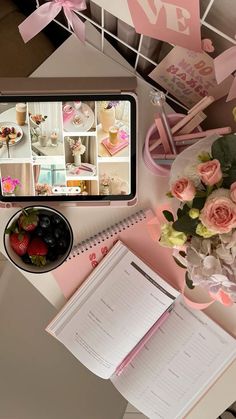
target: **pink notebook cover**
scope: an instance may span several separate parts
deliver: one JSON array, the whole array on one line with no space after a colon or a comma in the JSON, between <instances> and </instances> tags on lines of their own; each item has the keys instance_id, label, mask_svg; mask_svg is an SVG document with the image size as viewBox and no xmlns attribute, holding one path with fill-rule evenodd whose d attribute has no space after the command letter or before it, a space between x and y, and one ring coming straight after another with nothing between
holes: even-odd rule
<instances>
[{"instance_id":1,"label":"pink notebook cover","mask_svg":"<svg viewBox=\"0 0 236 419\"><path fill-rule=\"evenodd\" d=\"M148 222L154 219L154 213L150 210L145 211L140 211L108 229L106 234L97 235L78 245L71 254L69 259L62 265L52 272L66 298L69 298L83 282L91 272L108 252L117 241L120 240L148 265L168 282L179 290L178 284L182 279L184 275L184 270L178 267L173 259L171 250L160 246L158 242L158 230L157 233L157 241L152 239L148 226Z\"/></svg>"}]
</instances>

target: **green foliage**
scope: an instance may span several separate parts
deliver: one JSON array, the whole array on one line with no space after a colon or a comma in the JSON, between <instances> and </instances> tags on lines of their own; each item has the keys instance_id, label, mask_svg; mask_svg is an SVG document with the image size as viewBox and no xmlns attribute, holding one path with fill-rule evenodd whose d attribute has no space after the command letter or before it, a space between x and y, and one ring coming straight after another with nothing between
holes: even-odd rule
<instances>
[{"instance_id":1,"label":"green foliage","mask_svg":"<svg viewBox=\"0 0 236 419\"><path fill-rule=\"evenodd\" d=\"M39 267L42 267L46 265L46 258L45 256L41 256L37 255L35 256L30 256L30 257L32 264L33 264Z\"/></svg>"},{"instance_id":2,"label":"green foliage","mask_svg":"<svg viewBox=\"0 0 236 419\"><path fill-rule=\"evenodd\" d=\"M216 188L221 188L223 184L223 179L222 179L216 184ZM227 177L226 175L225 177Z\"/></svg>"},{"instance_id":3,"label":"green foliage","mask_svg":"<svg viewBox=\"0 0 236 419\"><path fill-rule=\"evenodd\" d=\"M207 194L207 192L206 191L198 190L197 189L195 196L195 198L206 198Z\"/></svg>"},{"instance_id":4,"label":"green foliage","mask_svg":"<svg viewBox=\"0 0 236 419\"><path fill-rule=\"evenodd\" d=\"M200 162L204 163L211 160L212 159L209 153L208 152L204 152L204 150L198 157L198 158L200 161Z\"/></svg>"},{"instance_id":5,"label":"green foliage","mask_svg":"<svg viewBox=\"0 0 236 419\"><path fill-rule=\"evenodd\" d=\"M182 215L182 209L180 208L178 208L177 212L177 216L179 219Z\"/></svg>"},{"instance_id":6,"label":"green foliage","mask_svg":"<svg viewBox=\"0 0 236 419\"><path fill-rule=\"evenodd\" d=\"M14 221L9 227L5 229L5 234L17 233L19 232L18 226L18 222L16 221Z\"/></svg>"},{"instance_id":7,"label":"green foliage","mask_svg":"<svg viewBox=\"0 0 236 419\"><path fill-rule=\"evenodd\" d=\"M216 185L208 185L207 188L207 196L209 196L212 192L214 190L214 186Z\"/></svg>"},{"instance_id":8,"label":"green foliage","mask_svg":"<svg viewBox=\"0 0 236 419\"><path fill-rule=\"evenodd\" d=\"M205 197L197 197L193 199L192 207L197 209L201 210L204 206L206 199Z\"/></svg>"},{"instance_id":9,"label":"green foliage","mask_svg":"<svg viewBox=\"0 0 236 419\"><path fill-rule=\"evenodd\" d=\"M188 214L189 210L189 206L187 204L183 204L185 205L181 208L178 208L177 213L177 217L180 218L184 215L187 214Z\"/></svg>"},{"instance_id":10,"label":"green foliage","mask_svg":"<svg viewBox=\"0 0 236 419\"><path fill-rule=\"evenodd\" d=\"M226 188L230 188L231 184L236 181L236 136L231 134L232 135L227 135L219 138L213 143L212 148L212 155L214 159L218 159L220 161L223 174L223 182L222 186Z\"/></svg>"},{"instance_id":11,"label":"green foliage","mask_svg":"<svg viewBox=\"0 0 236 419\"><path fill-rule=\"evenodd\" d=\"M164 216L168 222L174 222L174 218L173 214L169 211L168 210L164 210L163 213Z\"/></svg>"},{"instance_id":12,"label":"green foliage","mask_svg":"<svg viewBox=\"0 0 236 419\"><path fill-rule=\"evenodd\" d=\"M187 235L196 235L196 228L198 223L198 219L193 219L187 214L185 214L182 216L177 220L173 223L173 228L178 231L183 232Z\"/></svg>"}]
</instances>

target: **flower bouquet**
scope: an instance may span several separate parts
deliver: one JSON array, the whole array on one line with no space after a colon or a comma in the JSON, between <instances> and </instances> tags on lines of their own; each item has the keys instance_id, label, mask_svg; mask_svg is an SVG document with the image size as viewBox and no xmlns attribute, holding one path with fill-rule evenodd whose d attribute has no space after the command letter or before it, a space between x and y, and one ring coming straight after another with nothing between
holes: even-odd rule
<instances>
[{"instance_id":1,"label":"flower bouquet","mask_svg":"<svg viewBox=\"0 0 236 419\"><path fill-rule=\"evenodd\" d=\"M81 138L75 138L67 137L67 140L69 144L72 154L72 155L74 158L74 165L79 167L81 164L81 155L85 154L86 148L82 143L82 142Z\"/></svg>"},{"instance_id":2,"label":"flower bouquet","mask_svg":"<svg viewBox=\"0 0 236 419\"><path fill-rule=\"evenodd\" d=\"M169 197L177 198L179 205L175 216L169 211L162 211L168 222L161 227L160 245L173 248L173 256L177 264L186 269L186 283L190 289L198 285L204 287L212 298L219 301L225 305L230 305L236 301L236 138L233 134L208 142L208 151L204 147L208 141L202 139L195 148L191 147L183 152L190 160L190 164L184 165L184 159L181 160L181 155L177 157L171 179Z\"/></svg>"},{"instance_id":3,"label":"flower bouquet","mask_svg":"<svg viewBox=\"0 0 236 419\"><path fill-rule=\"evenodd\" d=\"M82 142L81 138L76 138L74 139L70 137L67 137L67 140L69 144L73 156L80 155L84 154L86 150L86 148L82 143Z\"/></svg>"},{"instance_id":4,"label":"flower bouquet","mask_svg":"<svg viewBox=\"0 0 236 419\"><path fill-rule=\"evenodd\" d=\"M19 179L15 178L14 179L9 176L7 177L2 177L1 181L2 183L2 190L4 194L5 195L7 196L14 195L21 185Z\"/></svg>"},{"instance_id":5,"label":"flower bouquet","mask_svg":"<svg viewBox=\"0 0 236 419\"><path fill-rule=\"evenodd\" d=\"M48 184L44 183L46 184L41 184L37 183L35 187L35 192L36 190L37 195L42 196L47 195L51 195L52 193L52 187Z\"/></svg>"},{"instance_id":6,"label":"flower bouquet","mask_svg":"<svg viewBox=\"0 0 236 419\"><path fill-rule=\"evenodd\" d=\"M113 179L107 174L105 173L104 172L100 179L100 184L103 186L110 186L111 183Z\"/></svg>"}]
</instances>

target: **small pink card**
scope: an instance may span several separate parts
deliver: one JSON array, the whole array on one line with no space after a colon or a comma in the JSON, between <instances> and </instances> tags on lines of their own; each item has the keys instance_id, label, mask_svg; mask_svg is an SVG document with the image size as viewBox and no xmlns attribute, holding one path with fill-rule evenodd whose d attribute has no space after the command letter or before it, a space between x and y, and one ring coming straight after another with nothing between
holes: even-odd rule
<instances>
[{"instance_id":1,"label":"small pink card","mask_svg":"<svg viewBox=\"0 0 236 419\"><path fill-rule=\"evenodd\" d=\"M128 0L128 4L136 32L161 40L190 49L198 51L201 51L200 16L199 0Z\"/></svg>"},{"instance_id":2,"label":"small pink card","mask_svg":"<svg viewBox=\"0 0 236 419\"><path fill-rule=\"evenodd\" d=\"M175 46L170 52L149 75L152 79L164 88L183 104L190 108L198 102L204 97L208 95L214 96L216 100L226 95L228 92L233 80L233 76L229 76L219 86L216 81L214 67L214 60L206 52L198 52Z\"/></svg>"},{"instance_id":3,"label":"small pink card","mask_svg":"<svg viewBox=\"0 0 236 419\"><path fill-rule=\"evenodd\" d=\"M124 148L128 146L129 143L127 139L125 138L120 138L120 140L118 144L116 145L112 145L109 140L109 138L105 138L102 142L102 143L107 150L111 155L115 155L118 152Z\"/></svg>"}]
</instances>

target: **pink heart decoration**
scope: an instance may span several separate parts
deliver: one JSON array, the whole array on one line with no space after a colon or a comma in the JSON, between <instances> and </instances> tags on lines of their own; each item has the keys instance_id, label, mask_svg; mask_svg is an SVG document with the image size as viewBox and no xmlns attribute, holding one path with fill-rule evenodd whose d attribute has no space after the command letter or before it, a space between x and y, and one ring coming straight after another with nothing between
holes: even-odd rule
<instances>
[{"instance_id":1,"label":"pink heart decoration","mask_svg":"<svg viewBox=\"0 0 236 419\"><path fill-rule=\"evenodd\" d=\"M202 43L202 50L206 52L210 53L214 52L215 49L211 39L203 39L201 45Z\"/></svg>"}]
</instances>

